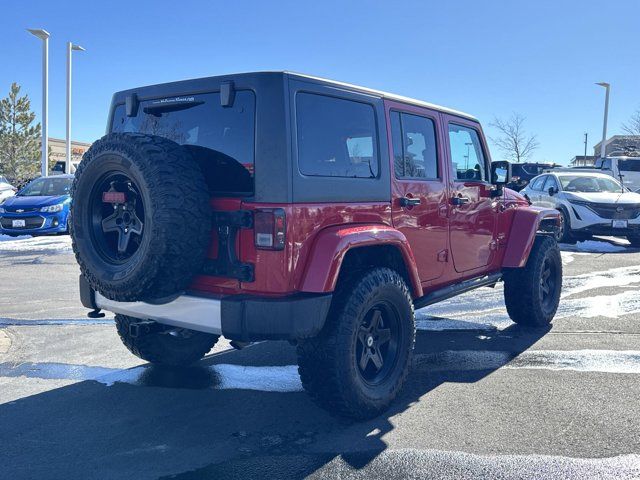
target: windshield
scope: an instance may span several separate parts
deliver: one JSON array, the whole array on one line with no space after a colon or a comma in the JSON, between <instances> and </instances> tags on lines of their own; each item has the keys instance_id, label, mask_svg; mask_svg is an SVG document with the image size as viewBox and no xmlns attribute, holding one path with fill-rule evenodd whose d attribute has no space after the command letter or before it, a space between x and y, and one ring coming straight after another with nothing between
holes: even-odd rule
<instances>
[{"instance_id":1,"label":"windshield","mask_svg":"<svg viewBox=\"0 0 640 480\"><path fill-rule=\"evenodd\" d=\"M638 159L627 159L618 161L618 166L620 171L631 172L640 172L640 158Z\"/></svg>"},{"instance_id":2,"label":"windshield","mask_svg":"<svg viewBox=\"0 0 640 480\"><path fill-rule=\"evenodd\" d=\"M568 175L559 177L563 190L567 192L575 192L590 193L607 192L611 193L620 192L622 188L620 184L612 178L589 176L570 176Z\"/></svg>"},{"instance_id":3,"label":"windshield","mask_svg":"<svg viewBox=\"0 0 640 480\"><path fill-rule=\"evenodd\" d=\"M40 178L33 181L24 188L19 194L19 196L52 196L67 195L69 194L73 178L58 178L48 177L46 178Z\"/></svg>"}]
</instances>

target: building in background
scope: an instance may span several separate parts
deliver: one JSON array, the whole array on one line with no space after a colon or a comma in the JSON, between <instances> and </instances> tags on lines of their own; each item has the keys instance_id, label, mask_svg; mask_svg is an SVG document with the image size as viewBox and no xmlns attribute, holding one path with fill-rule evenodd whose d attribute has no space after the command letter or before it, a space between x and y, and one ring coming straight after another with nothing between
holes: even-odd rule
<instances>
[{"instance_id":1,"label":"building in background","mask_svg":"<svg viewBox=\"0 0 640 480\"><path fill-rule=\"evenodd\" d=\"M594 166L597 156L589 156L579 155L581 156L576 156L571 159L569 163L570 167L589 167Z\"/></svg>"},{"instance_id":2,"label":"building in background","mask_svg":"<svg viewBox=\"0 0 640 480\"><path fill-rule=\"evenodd\" d=\"M615 135L605 140L605 156L621 156L633 154L633 153L640 154L640 135ZM600 156L600 147L602 142L598 142L594 147L594 154L598 159Z\"/></svg>"},{"instance_id":3,"label":"building in background","mask_svg":"<svg viewBox=\"0 0 640 480\"><path fill-rule=\"evenodd\" d=\"M48 140L50 149L49 158L50 167L52 167L58 162L66 162L66 142L64 139L50 138ZM80 162L84 153L86 152L91 145L90 143L80 142L71 140L71 150L72 162Z\"/></svg>"}]
</instances>

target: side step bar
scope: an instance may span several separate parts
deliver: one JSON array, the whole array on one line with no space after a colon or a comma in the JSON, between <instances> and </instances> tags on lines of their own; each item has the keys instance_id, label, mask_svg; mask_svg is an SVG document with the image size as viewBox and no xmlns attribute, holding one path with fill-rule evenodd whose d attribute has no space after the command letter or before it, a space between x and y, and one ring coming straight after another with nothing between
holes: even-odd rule
<instances>
[{"instance_id":1,"label":"side step bar","mask_svg":"<svg viewBox=\"0 0 640 480\"><path fill-rule=\"evenodd\" d=\"M414 305L416 309L422 308L470 291L483 286L491 286L498 282L502 277L502 273L495 273L493 274L474 278L446 287L429 293L415 300Z\"/></svg>"}]
</instances>

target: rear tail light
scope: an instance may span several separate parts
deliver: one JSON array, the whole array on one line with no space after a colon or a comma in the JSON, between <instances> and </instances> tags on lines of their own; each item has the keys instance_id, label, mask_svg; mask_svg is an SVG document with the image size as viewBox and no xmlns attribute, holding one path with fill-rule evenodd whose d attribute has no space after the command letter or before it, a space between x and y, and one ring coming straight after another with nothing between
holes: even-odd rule
<instances>
[{"instance_id":1,"label":"rear tail light","mask_svg":"<svg viewBox=\"0 0 640 480\"><path fill-rule=\"evenodd\" d=\"M257 210L254 215L255 242L256 248L274 250L280 250L284 249L285 245L286 218L284 209L278 209L261 210Z\"/></svg>"}]
</instances>

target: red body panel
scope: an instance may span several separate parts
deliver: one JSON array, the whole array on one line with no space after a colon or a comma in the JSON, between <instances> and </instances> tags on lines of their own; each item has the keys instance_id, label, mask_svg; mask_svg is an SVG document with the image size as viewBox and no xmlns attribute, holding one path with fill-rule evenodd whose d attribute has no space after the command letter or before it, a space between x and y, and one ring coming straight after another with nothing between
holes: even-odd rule
<instances>
[{"instance_id":1,"label":"red body panel","mask_svg":"<svg viewBox=\"0 0 640 480\"><path fill-rule=\"evenodd\" d=\"M528 257L533 245L538 226L543 219L552 218L559 222L559 211L552 209L546 209L534 207L518 208L513 212L511 224L511 229L508 242L502 263L502 266L508 268L520 268L525 266Z\"/></svg>"},{"instance_id":2,"label":"red body panel","mask_svg":"<svg viewBox=\"0 0 640 480\"><path fill-rule=\"evenodd\" d=\"M338 226L325 229L318 235L312 257L310 258L301 288L305 292L330 292L334 290L339 273L340 266L345 255L350 249L360 247L375 245L393 245L399 249L406 264L414 296L418 297L423 295L414 257L407 240L403 234L393 227L381 225L360 225L358 226Z\"/></svg>"},{"instance_id":3,"label":"red body panel","mask_svg":"<svg viewBox=\"0 0 640 480\"><path fill-rule=\"evenodd\" d=\"M252 263L255 268L255 281L245 282L222 277L196 276L190 288L205 294L249 294L263 296L284 296L299 292L325 293L333 291L346 253L351 249L372 245L392 245L400 250L410 279L414 298L447 285L483 274L497 272L506 267L522 267L526 263L540 221L551 216L557 218L557 211L531 208L522 196L507 189L501 197L491 198L491 185L485 182L454 181L448 144L448 121L463 124L477 130L488 154L482 131L478 123L426 108L397 102L385 101L391 175L391 202L304 204L258 204L237 198L214 198L211 202L212 211L254 210L261 208L282 208L286 215L286 242L284 250L264 250L255 248L253 229L241 229L235 243L239 261ZM392 109L431 118L436 125L440 179L395 179L389 113ZM454 207L450 202L453 195L462 195L472 199L467 205ZM399 203L402 197L420 197L421 205L404 207ZM214 229L209 255L214 260L217 256L217 234Z\"/></svg>"}]
</instances>

